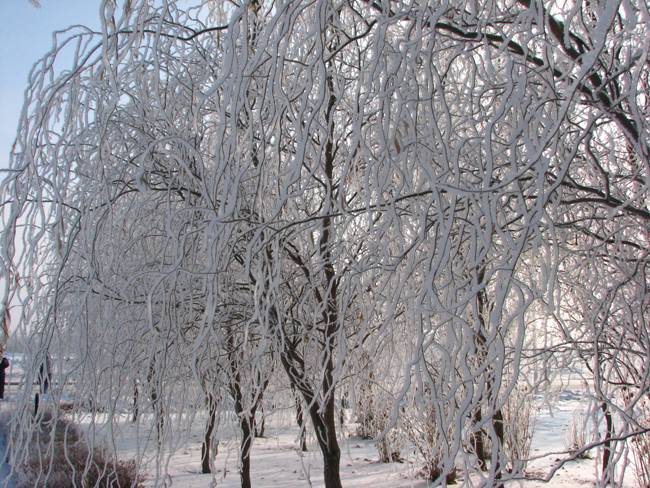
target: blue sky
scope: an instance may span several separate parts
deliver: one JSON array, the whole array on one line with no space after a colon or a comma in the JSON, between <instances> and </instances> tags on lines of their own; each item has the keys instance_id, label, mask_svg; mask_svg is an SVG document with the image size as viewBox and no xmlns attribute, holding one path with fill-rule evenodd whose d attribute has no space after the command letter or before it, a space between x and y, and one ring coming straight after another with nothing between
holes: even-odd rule
<instances>
[{"instance_id":1,"label":"blue sky","mask_svg":"<svg viewBox=\"0 0 650 488\"><path fill-rule=\"evenodd\" d=\"M41 8L34 8L28 0L0 0L0 79L0 170L8 166L9 154L16 132L17 123L22 106L23 94L31 67L42 55L50 49L52 42L52 32L76 24L82 24L94 28L98 28L99 8L100 0L41 0Z\"/></svg>"}]
</instances>

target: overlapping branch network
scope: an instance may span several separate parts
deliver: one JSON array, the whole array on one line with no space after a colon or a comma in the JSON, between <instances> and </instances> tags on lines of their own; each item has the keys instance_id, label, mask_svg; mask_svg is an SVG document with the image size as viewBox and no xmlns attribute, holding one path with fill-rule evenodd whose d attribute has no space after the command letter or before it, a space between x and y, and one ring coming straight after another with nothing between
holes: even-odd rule
<instances>
[{"instance_id":1,"label":"overlapping branch network","mask_svg":"<svg viewBox=\"0 0 650 488\"><path fill-rule=\"evenodd\" d=\"M462 466L466 484L499 484L522 475L528 455L514 412L553 382L546 367L582 363L593 386L594 414L607 419L602 478L614 482L616 462L626 446L616 440L645 431L640 407L648 400L648 152L648 10L642 3L481 2L470 5L367 1L244 3L103 2L102 33L77 28L61 34L54 49L33 68L9 178L2 185L5 225L1 249L4 274L20 273L24 283L21 324L35 372L48 354L72 358L73 367L61 373L60 384L74 385L75 398L110 405L109 424L133 402L154 415L155 446L162 452L176 443L169 426L194 409L209 409L202 467L208 470L215 411L229 398L241 429L242 486L250 486L249 456L257 412L267 391L289 385L310 417L324 461L325 486L340 487L337 411L351 402L369 436L378 436L386 460L401 456L392 446L405 436L425 463L425 475L441 484ZM74 50L73 68L57 75L53 64L65 49ZM26 412L15 424L19 431L34 424ZM12 283L5 280L5 308Z\"/></svg>"}]
</instances>

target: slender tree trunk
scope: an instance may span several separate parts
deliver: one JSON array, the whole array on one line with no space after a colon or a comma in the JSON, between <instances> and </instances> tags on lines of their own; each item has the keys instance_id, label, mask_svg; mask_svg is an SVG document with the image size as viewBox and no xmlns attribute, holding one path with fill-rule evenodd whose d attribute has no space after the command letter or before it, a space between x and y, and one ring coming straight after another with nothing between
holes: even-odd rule
<instances>
[{"instance_id":1,"label":"slender tree trunk","mask_svg":"<svg viewBox=\"0 0 650 488\"><path fill-rule=\"evenodd\" d=\"M603 446L602 465L602 476L605 487L613 482L610 475L610 465L612 453L611 446L612 441L611 440L614 434L614 427L613 418L610 410L607 404L604 401L601 405L602 412L603 410L606 426L605 441Z\"/></svg>"},{"instance_id":2,"label":"slender tree trunk","mask_svg":"<svg viewBox=\"0 0 650 488\"><path fill-rule=\"evenodd\" d=\"M325 370L323 379L324 409L322 420L324 431L317 432L317 437L323 454L324 464L324 479L326 488L342 488L340 477L340 450L337 439L336 430L334 369L334 355L338 329L338 283L336 273L331 254L332 220L330 216L323 218L322 233L319 240L320 254L323 260L323 272L327 285L324 296L326 297L324 319L325 324L324 335L324 342L326 346L326 353ZM327 86L330 93L325 117L329 124L329 134L325 147L325 162L326 187L327 197L332 208L335 206L334 183L334 121L333 117L334 109L337 99L334 93L333 77L327 75ZM311 402L310 409L312 419L318 414L316 402Z\"/></svg>"},{"instance_id":3,"label":"slender tree trunk","mask_svg":"<svg viewBox=\"0 0 650 488\"><path fill-rule=\"evenodd\" d=\"M250 453L253 441L255 425L255 417L257 404L251 407L250 410L245 411L244 407L243 394L241 386L241 379L238 370L235 357L236 353L232 347L232 335L229 339L229 344L231 348L230 365L233 376L230 382L230 389L234 402L235 413L239 419L242 438L240 446L240 470L241 488L251 488L250 471ZM255 386L250 385L251 389Z\"/></svg>"},{"instance_id":4,"label":"slender tree trunk","mask_svg":"<svg viewBox=\"0 0 650 488\"><path fill-rule=\"evenodd\" d=\"M133 400L132 419L132 423L136 423L138 421L139 413L139 408L138 401L139 393L138 386L136 381L134 381L133 386Z\"/></svg>"},{"instance_id":5,"label":"slender tree trunk","mask_svg":"<svg viewBox=\"0 0 650 488\"><path fill-rule=\"evenodd\" d=\"M306 435L306 428L304 420L304 416L301 396L296 392L295 386L291 383L291 389L294 397L296 412L296 419L298 426L300 430L300 448L302 452L307 452Z\"/></svg>"},{"instance_id":6,"label":"slender tree trunk","mask_svg":"<svg viewBox=\"0 0 650 488\"><path fill-rule=\"evenodd\" d=\"M155 373L155 365L156 357L154 356L149 366L147 377L147 381L149 388L149 396L151 400L154 413L154 417L156 420L156 425L157 441L159 445L162 445L164 428L164 409L161 401L160 401L158 389L156 384L157 380Z\"/></svg>"},{"instance_id":7,"label":"slender tree trunk","mask_svg":"<svg viewBox=\"0 0 650 488\"><path fill-rule=\"evenodd\" d=\"M474 339L477 352L478 362L481 368L487 357L485 331L486 329L486 321L485 317L488 309L488 299L484 289L477 292L477 308L479 328L474 333ZM472 441L475 452L478 458L479 466L482 471L486 471L488 455L485 448L485 434L480 426L482 422L481 402L482 398L480 398L473 415L473 421L476 431L473 435ZM484 267L478 271L478 282L484 282ZM488 376L488 391L490 391L492 383Z\"/></svg>"},{"instance_id":8,"label":"slender tree trunk","mask_svg":"<svg viewBox=\"0 0 650 488\"><path fill-rule=\"evenodd\" d=\"M202 445L201 461L202 469L202 473L206 474L211 472L210 462L212 458L211 455L210 450L212 443L212 437L216 421L217 411L217 403L212 394L208 394L206 398L208 409L208 417L204 434L204 439ZM216 447L214 455L216 457Z\"/></svg>"},{"instance_id":9,"label":"slender tree trunk","mask_svg":"<svg viewBox=\"0 0 650 488\"><path fill-rule=\"evenodd\" d=\"M250 413L244 411L242 399L242 392L237 377L236 382L231 383L231 387L235 401L235 412L240 420L240 428L242 436L240 447L240 470L241 488L251 488L250 469L250 453L253 441L255 417L255 408L251 409Z\"/></svg>"},{"instance_id":10,"label":"slender tree trunk","mask_svg":"<svg viewBox=\"0 0 650 488\"><path fill-rule=\"evenodd\" d=\"M325 363L325 372L323 386L326 393L326 398L323 405L317 401L309 384L305 381L302 375L302 369L295 368L294 361L301 364L302 360L292 348L288 347L280 356L281 361L293 386L301 392L308 406L308 411L314 427L317 440L323 456L325 488L342 488L340 477L340 448L338 444L336 433L335 396L335 389L332 383L333 365L333 360L331 356Z\"/></svg>"},{"instance_id":11,"label":"slender tree trunk","mask_svg":"<svg viewBox=\"0 0 650 488\"><path fill-rule=\"evenodd\" d=\"M255 437L260 438L264 438L265 428L265 415L263 399L263 392L259 397L258 401L260 413L260 423L255 422L255 427L254 429Z\"/></svg>"},{"instance_id":12,"label":"slender tree trunk","mask_svg":"<svg viewBox=\"0 0 650 488\"><path fill-rule=\"evenodd\" d=\"M240 420L240 426L242 434L242 439L240 448L241 468L240 474L241 480L241 488L251 488L250 469L250 453L253 441L253 433L251 428L255 418L245 417Z\"/></svg>"},{"instance_id":13,"label":"slender tree trunk","mask_svg":"<svg viewBox=\"0 0 650 488\"><path fill-rule=\"evenodd\" d=\"M501 409L495 410L492 420L493 426L495 434L497 447L496 458L497 459L494 467L495 479L498 480L502 479L503 469L500 459L503 451L504 439L504 424L503 415ZM495 488L504 488L503 483L498 483Z\"/></svg>"}]
</instances>

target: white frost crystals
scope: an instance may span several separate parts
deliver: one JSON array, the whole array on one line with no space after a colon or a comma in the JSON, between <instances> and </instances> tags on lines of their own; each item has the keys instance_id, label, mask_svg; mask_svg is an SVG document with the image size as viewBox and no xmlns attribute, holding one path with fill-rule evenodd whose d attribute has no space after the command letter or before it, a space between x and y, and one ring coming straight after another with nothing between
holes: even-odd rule
<instances>
[{"instance_id":1,"label":"white frost crystals","mask_svg":"<svg viewBox=\"0 0 650 488\"><path fill-rule=\"evenodd\" d=\"M11 324L29 361L10 440L16 470L44 413L31 407L34 382L46 357L74 357L76 364L51 380L57 391L76 398L72 414L53 409L53 418L74 415L89 421L88 443L117 439L125 415L141 425L144 433L135 455L138 462L152 458L154 484L165 484L169 456L184 440L197 413L208 410L202 470L212 471L219 429L235 426L240 433L239 462L242 487L250 487L250 451L254 435L275 405L296 405L323 456L325 487L340 488L340 412L351 409L363 435L376 437L382 459L392 462L412 452L423 465L421 474L438 485L495 486L526 476L532 419L515 414L554 385L553 372L572 365L586 372L592 419L601 432L587 447L599 451L599 483L619 483L628 450L647 442L650 375L649 299L650 165L648 110L650 19L645 2L473 2L432 3L352 0L300 2L103 1L102 33L72 30L33 69L9 176L2 182L3 228L0 248L3 276L21 276L21 316ZM60 75L50 68L63 45L75 46L74 67ZM7 308L15 280L5 280L3 303Z\"/></svg>"}]
</instances>

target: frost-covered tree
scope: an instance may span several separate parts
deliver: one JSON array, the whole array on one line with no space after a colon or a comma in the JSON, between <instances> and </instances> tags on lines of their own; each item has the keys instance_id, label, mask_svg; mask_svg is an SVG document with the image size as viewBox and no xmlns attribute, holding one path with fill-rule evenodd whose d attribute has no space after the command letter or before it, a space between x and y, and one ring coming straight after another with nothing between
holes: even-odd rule
<instances>
[{"instance_id":1,"label":"frost-covered tree","mask_svg":"<svg viewBox=\"0 0 650 488\"><path fill-rule=\"evenodd\" d=\"M282 371L309 414L323 458L326 488L340 488L340 435L336 423L341 388L357 388L356 411L381 444L397 433L408 435L421 452L425 475L440 486L461 466L468 484L497 485L521 477L527 451L512 420L512 407L546 384L538 375L545 365L580 359L593 371L595 404L606 420L603 480L613 481L623 439L644 432L638 413L648 386L647 340L649 131L647 118L650 14L644 2L596 2L484 1L471 4L367 1L251 2L102 1L102 32L78 28L60 34L52 51L33 67L9 177L2 184L4 226L0 256L4 276L22 276L22 323L35 376L48 353L72 358L74 368L54 368L81 404L90 399L110 412L108 424L137 397L139 411L151 412L158 481L164 479L165 460L197 408L208 408L204 448L209 448L219 406L229 391L242 432L240 457L244 487L256 410L273 371ZM74 53L71 69L57 73L55 62L66 48ZM16 432L25 433L34 423L26 410L16 417ZM391 366L389 386L380 389L377 372ZM6 311L13 281L4 280L2 302ZM558 330L564 343L543 340Z\"/></svg>"}]
</instances>

